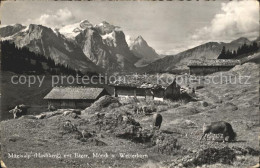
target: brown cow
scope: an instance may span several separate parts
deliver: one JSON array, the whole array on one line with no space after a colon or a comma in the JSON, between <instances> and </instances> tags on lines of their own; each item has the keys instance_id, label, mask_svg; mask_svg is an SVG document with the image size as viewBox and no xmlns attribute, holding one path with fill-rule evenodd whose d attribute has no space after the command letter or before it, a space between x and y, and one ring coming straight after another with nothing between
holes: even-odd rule
<instances>
[{"instance_id":1,"label":"brown cow","mask_svg":"<svg viewBox=\"0 0 260 168\"><path fill-rule=\"evenodd\" d=\"M158 113L155 113L153 116L153 129L160 129L162 121L162 115Z\"/></svg>"},{"instance_id":2,"label":"brown cow","mask_svg":"<svg viewBox=\"0 0 260 168\"><path fill-rule=\"evenodd\" d=\"M216 134L223 134L223 142L226 142L225 137L229 137L228 141L230 141L235 140L236 136L236 134L233 130L232 126L228 122L222 121L217 121L219 122L214 122L207 126L204 123L203 130L203 134L200 140L202 140L205 135L207 141L207 134L211 133Z\"/></svg>"}]
</instances>

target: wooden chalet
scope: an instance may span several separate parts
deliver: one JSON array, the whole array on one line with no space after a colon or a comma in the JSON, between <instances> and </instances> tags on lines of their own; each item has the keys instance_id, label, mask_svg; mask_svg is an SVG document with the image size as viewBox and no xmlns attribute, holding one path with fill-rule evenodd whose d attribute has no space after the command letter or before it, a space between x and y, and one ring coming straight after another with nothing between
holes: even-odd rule
<instances>
[{"instance_id":1,"label":"wooden chalet","mask_svg":"<svg viewBox=\"0 0 260 168\"><path fill-rule=\"evenodd\" d=\"M180 86L176 83L175 79L171 82L169 83L160 81L160 82L155 78L146 79L142 79L138 78L139 79L131 79L130 81L128 77L125 82L119 81L115 81L115 82L111 84L114 88L114 96L117 97L134 97L138 99L155 100L164 101L162 100L169 99L173 100L175 99L179 99L180 97Z\"/></svg>"},{"instance_id":2,"label":"wooden chalet","mask_svg":"<svg viewBox=\"0 0 260 168\"><path fill-rule=\"evenodd\" d=\"M101 97L105 95L108 95L108 92L103 88L80 87L79 87L55 87L43 98L48 101L48 105L52 105L56 108L76 108L83 109L89 106L95 101Z\"/></svg>"}]
</instances>

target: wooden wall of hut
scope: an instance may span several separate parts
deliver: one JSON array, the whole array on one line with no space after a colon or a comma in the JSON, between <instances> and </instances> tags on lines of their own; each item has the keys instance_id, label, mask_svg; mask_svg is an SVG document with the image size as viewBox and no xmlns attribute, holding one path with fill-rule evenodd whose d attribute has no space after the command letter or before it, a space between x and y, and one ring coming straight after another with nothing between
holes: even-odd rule
<instances>
[{"instance_id":1,"label":"wooden wall of hut","mask_svg":"<svg viewBox=\"0 0 260 168\"><path fill-rule=\"evenodd\" d=\"M48 100L48 105L51 105L58 109L72 108L73 109L85 109L85 108L90 106L95 100Z\"/></svg>"},{"instance_id":2,"label":"wooden wall of hut","mask_svg":"<svg viewBox=\"0 0 260 168\"><path fill-rule=\"evenodd\" d=\"M114 91L114 95L115 97L130 96L136 96L136 93L135 88L131 87L115 87Z\"/></svg>"}]
</instances>

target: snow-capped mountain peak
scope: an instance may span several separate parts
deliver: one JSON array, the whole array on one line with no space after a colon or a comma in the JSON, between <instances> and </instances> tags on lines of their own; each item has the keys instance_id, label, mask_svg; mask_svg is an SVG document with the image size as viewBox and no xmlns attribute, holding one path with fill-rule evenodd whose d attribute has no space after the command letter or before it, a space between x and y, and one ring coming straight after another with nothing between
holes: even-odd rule
<instances>
[{"instance_id":1,"label":"snow-capped mountain peak","mask_svg":"<svg viewBox=\"0 0 260 168\"><path fill-rule=\"evenodd\" d=\"M67 25L59 29L59 32L65 36L66 37L70 39L74 39L78 34L79 36L79 33L88 28L90 28L94 26L87 20L83 20L78 23L70 24L72 25Z\"/></svg>"},{"instance_id":2,"label":"snow-capped mountain peak","mask_svg":"<svg viewBox=\"0 0 260 168\"><path fill-rule=\"evenodd\" d=\"M101 22L100 24L93 26L98 30L99 34L103 35L108 34L114 31L120 31L120 27L119 26L115 26L105 21Z\"/></svg>"},{"instance_id":3,"label":"snow-capped mountain peak","mask_svg":"<svg viewBox=\"0 0 260 168\"><path fill-rule=\"evenodd\" d=\"M108 39L115 40L115 35L114 30L113 32L103 35L101 35L102 39L105 40L103 39Z\"/></svg>"},{"instance_id":4,"label":"snow-capped mountain peak","mask_svg":"<svg viewBox=\"0 0 260 168\"><path fill-rule=\"evenodd\" d=\"M141 45L139 46L143 45L147 45L147 43L143 38L143 37L139 35L134 41L133 45L136 44Z\"/></svg>"},{"instance_id":5,"label":"snow-capped mountain peak","mask_svg":"<svg viewBox=\"0 0 260 168\"><path fill-rule=\"evenodd\" d=\"M160 58L159 56L152 47L150 47L147 43L143 38L143 37L139 35L138 37L134 39L128 36L128 44L130 49L140 60L134 64L136 65L134 66L140 67L144 66Z\"/></svg>"}]
</instances>

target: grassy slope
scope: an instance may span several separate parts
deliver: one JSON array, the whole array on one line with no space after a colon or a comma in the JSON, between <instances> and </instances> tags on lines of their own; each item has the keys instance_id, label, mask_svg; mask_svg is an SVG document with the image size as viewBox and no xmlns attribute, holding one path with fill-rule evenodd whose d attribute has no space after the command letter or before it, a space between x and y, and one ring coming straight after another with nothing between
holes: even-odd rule
<instances>
[{"instance_id":1,"label":"grassy slope","mask_svg":"<svg viewBox=\"0 0 260 168\"><path fill-rule=\"evenodd\" d=\"M259 110L258 106L259 100L258 92L259 88L258 86L259 72L258 65L252 63L248 63L241 66L238 66L228 72L222 72L223 75L227 74L228 75L232 74L235 75L239 73L246 76L251 76L249 81L251 84L247 85L241 84L231 85L233 84L215 85L205 85L203 88L196 91L197 99L208 102L209 106L205 107L196 102L192 102L185 104L173 109L170 109L162 113L164 120L164 124L162 125L162 129L176 131L182 133L181 143L183 147L188 149L197 150L215 146L216 144L211 142L201 143L198 141L202 134L202 127L204 123L208 124L211 122L223 120L224 121L230 122L238 136L236 143L224 144L218 144L218 146L233 146L244 147L249 146L256 149L259 148L258 138L259 130ZM249 157L242 163L237 163L236 167L244 167L248 166L252 163L257 163L259 158L257 157ZM146 117L141 119L146 125L148 127L151 122L151 118ZM187 129L184 121L191 121L196 124ZM233 106L238 107L238 110L232 110ZM216 73L212 75L217 77L221 73ZM231 103L235 105L231 106L224 103ZM182 129L181 125L185 125Z\"/></svg>"},{"instance_id":2,"label":"grassy slope","mask_svg":"<svg viewBox=\"0 0 260 168\"><path fill-rule=\"evenodd\" d=\"M3 159L8 167L103 167L122 167L159 166L169 166L172 161L184 157L181 155L172 156L159 154L141 144L136 144L127 140L119 139L112 136L108 133L104 133L104 138L100 139L108 144L108 146L95 146L86 142L81 142L66 135L61 135L60 130L61 124L69 117L56 116L49 119L37 120L22 119L16 120L1 121L1 136ZM242 85L238 84L234 85L205 85L203 88L196 91L197 99L208 102L208 107L201 106L199 102L191 102L189 103L177 102L173 104L179 104L179 107L168 105L168 110L161 112L163 119L162 130L169 130L177 133L176 136L183 149L187 149L193 151L211 147L233 146L258 148L257 134L259 134L258 85L259 74L258 65L250 63L239 66L223 74L234 74L251 75L250 81L251 85ZM118 158L114 159L48 159L15 159L7 159L7 152L23 153L30 152L53 153L61 152L64 153L75 153L90 154L93 152L100 152L117 153L122 152L148 154L150 159L127 159L123 160ZM219 143L211 141L205 142L199 142L202 131L202 127L203 123L208 123L220 120L224 120L231 123L238 136L236 143ZM246 156L241 160L236 160L232 166L218 164L212 165L209 167L247 167L254 164L258 161L258 157ZM144 128L150 128L151 120L151 116L140 116L136 118ZM72 122L76 123L81 120L69 118ZM188 120L194 123L192 126L185 124ZM234 105L225 104L229 102ZM219 76L220 72L214 75ZM234 111L234 107L239 108ZM94 127L89 129L97 129Z\"/></svg>"}]
</instances>

